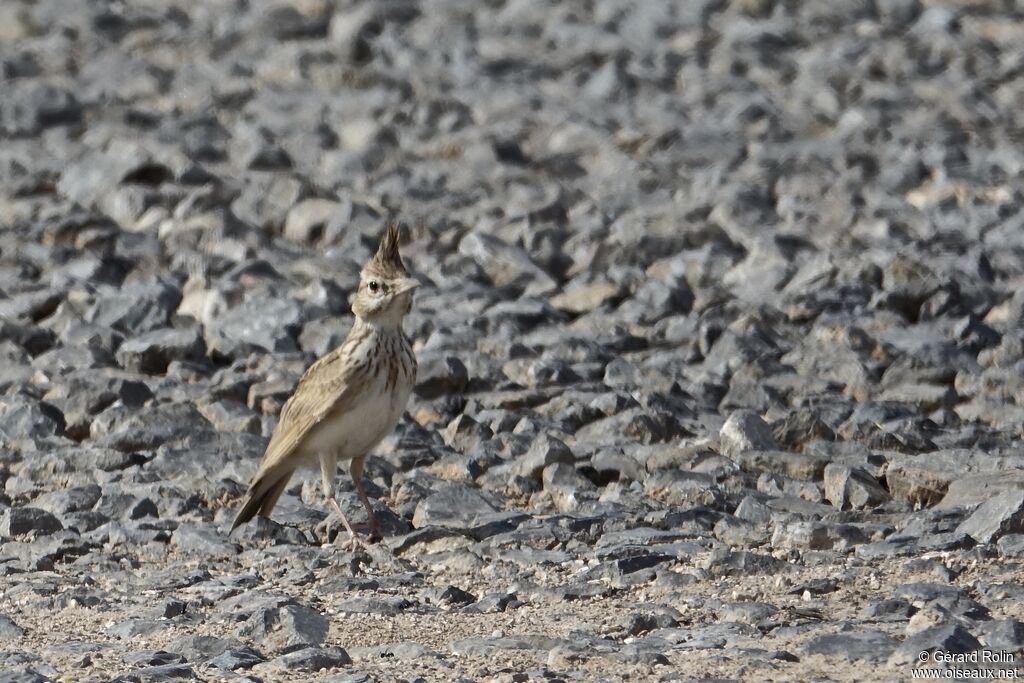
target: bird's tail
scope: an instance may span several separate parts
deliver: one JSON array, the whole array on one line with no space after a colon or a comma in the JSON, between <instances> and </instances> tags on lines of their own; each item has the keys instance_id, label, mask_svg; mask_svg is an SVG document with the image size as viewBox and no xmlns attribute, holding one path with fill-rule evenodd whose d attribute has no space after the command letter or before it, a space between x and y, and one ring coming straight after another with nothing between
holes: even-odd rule
<instances>
[{"instance_id":1,"label":"bird's tail","mask_svg":"<svg viewBox=\"0 0 1024 683\"><path fill-rule=\"evenodd\" d=\"M242 507L238 513L231 527L232 531L239 526L249 521L257 514L268 517L291 477L292 471L282 472L269 471L254 480L248 490Z\"/></svg>"}]
</instances>

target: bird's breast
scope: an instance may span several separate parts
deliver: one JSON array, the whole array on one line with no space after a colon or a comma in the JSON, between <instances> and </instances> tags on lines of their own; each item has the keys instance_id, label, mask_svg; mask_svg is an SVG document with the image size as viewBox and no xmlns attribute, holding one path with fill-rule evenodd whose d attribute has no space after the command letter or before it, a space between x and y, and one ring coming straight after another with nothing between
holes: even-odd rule
<instances>
[{"instance_id":1,"label":"bird's breast","mask_svg":"<svg viewBox=\"0 0 1024 683\"><path fill-rule=\"evenodd\" d=\"M379 353L376 359L369 364L367 378L363 388L343 410L330 415L314 428L304 444L309 455L316 455L322 452L336 452L341 460L356 458L366 454L394 428L406 406L415 378L415 371L409 372L408 366L399 367L396 362L398 354ZM393 347L397 353L398 347Z\"/></svg>"}]
</instances>

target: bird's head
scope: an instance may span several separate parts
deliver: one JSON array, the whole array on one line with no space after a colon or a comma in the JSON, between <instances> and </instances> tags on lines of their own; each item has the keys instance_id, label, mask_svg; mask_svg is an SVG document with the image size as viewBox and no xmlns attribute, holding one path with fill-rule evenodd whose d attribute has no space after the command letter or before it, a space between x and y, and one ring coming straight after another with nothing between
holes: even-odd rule
<instances>
[{"instance_id":1,"label":"bird's head","mask_svg":"<svg viewBox=\"0 0 1024 683\"><path fill-rule=\"evenodd\" d=\"M375 255L361 271L359 287L353 302L352 309L354 314L365 321L386 324L400 324L403 317L411 310L412 300L412 290L420 284L418 280L411 278L402 261L399 251L399 225L391 222L386 228Z\"/></svg>"}]
</instances>

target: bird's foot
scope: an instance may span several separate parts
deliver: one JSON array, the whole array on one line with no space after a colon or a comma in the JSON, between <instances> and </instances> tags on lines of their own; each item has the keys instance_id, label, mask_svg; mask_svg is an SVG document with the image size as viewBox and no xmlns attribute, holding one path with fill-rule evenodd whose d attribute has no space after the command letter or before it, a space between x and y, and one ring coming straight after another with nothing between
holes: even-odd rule
<instances>
[{"instance_id":1,"label":"bird's foot","mask_svg":"<svg viewBox=\"0 0 1024 683\"><path fill-rule=\"evenodd\" d=\"M379 544L384 539L378 526L370 523L368 535L364 536L350 529L348 539L344 542L344 546L352 550L358 549L367 550L370 546Z\"/></svg>"},{"instance_id":2,"label":"bird's foot","mask_svg":"<svg viewBox=\"0 0 1024 683\"><path fill-rule=\"evenodd\" d=\"M341 534L336 533L335 530L337 526L333 517L329 515L329 516L317 524L314 530L314 536L320 540L321 544L329 544L332 540L332 533L336 536Z\"/></svg>"},{"instance_id":3,"label":"bird's foot","mask_svg":"<svg viewBox=\"0 0 1024 683\"><path fill-rule=\"evenodd\" d=\"M340 548L349 552L355 552L361 550L367 550L374 541L370 538L365 539L358 534L354 533L350 533L347 539L341 541L341 535L335 540L335 544Z\"/></svg>"},{"instance_id":4,"label":"bird's foot","mask_svg":"<svg viewBox=\"0 0 1024 683\"><path fill-rule=\"evenodd\" d=\"M340 532L335 539L335 544L339 547L351 552L368 549L369 545L379 542L382 538L379 527L375 519L371 517L369 527L370 535L365 539L355 532L336 500L332 497L327 500L329 505L340 519L349 536L343 540ZM329 517L327 522L329 526ZM328 534L325 538L329 538Z\"/></svg>"}]
</instances>

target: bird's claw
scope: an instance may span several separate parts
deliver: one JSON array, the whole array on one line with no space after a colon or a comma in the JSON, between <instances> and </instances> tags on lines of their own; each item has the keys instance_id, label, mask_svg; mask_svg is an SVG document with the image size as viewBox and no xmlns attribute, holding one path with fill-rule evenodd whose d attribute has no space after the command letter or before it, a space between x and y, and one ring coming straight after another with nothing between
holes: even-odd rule
<instances>
[{"instance_id":1,"label":"bird's claw","mask_svg":"<svg viewBox=\"0 0 1024 683\"><path fill-rule=\"evenodd\" d=\"M350 552L355 552L360 550L364 550L368 547L368 543L361 537L357 534L350 534L347 539L342 540L340 534L335 540L335 544L341 549Z\"/></svg>"}]
</instances>

